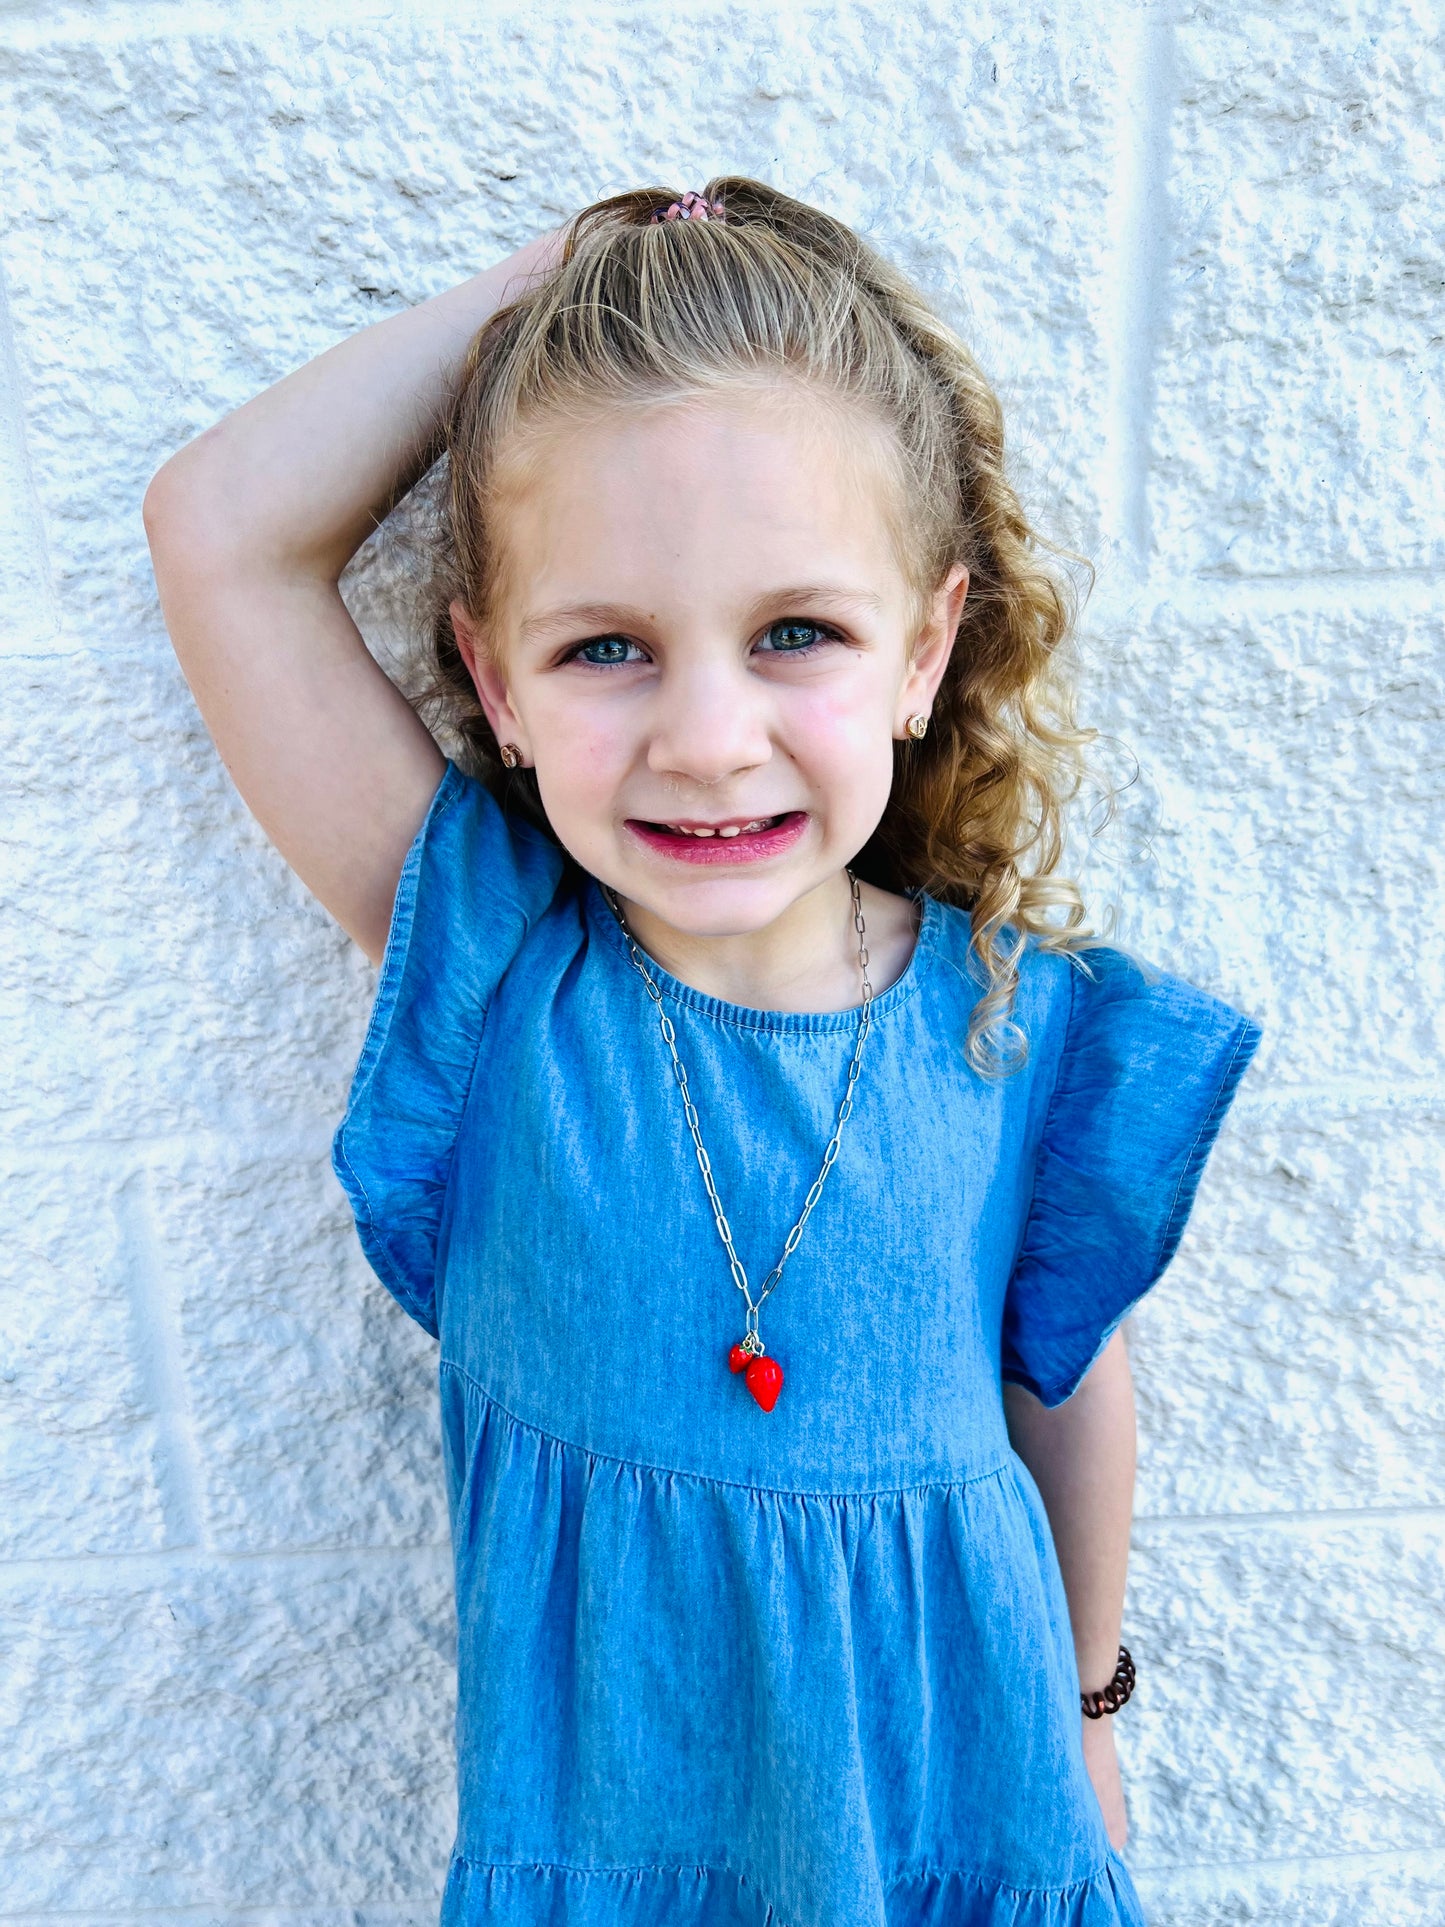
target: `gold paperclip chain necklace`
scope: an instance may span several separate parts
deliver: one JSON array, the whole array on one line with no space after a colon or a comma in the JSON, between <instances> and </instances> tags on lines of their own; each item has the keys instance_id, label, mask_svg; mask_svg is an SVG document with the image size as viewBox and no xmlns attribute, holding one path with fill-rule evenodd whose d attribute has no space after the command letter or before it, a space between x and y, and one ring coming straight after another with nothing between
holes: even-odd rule
<instances>
[{"instance_id":1,"label":"gold paperclip chain necklace","mask_svg":"<svg viewBox=\"0 0 1445 1927\"><path fill-rule=\"evenodd\" d=\"M757 1332L759 1307L779 1281L836 1158L844 1126L851 1113L854 1089L871 1023L872 988L868 973L869 960L858 879L848 868L863 993L856 1041L834 1130L819 1171L775 1266L754 1301L746 1272L735 1250L731 1231L714 1183L710 1158L704 1146L686 1072L677 1051L674 1027L663 1004L662 996L629 929L614 892L604 884L602 890L625 936L631 957L657 1010L661 1031L669 1051L699 1165L735 1285L742 1291L748 1307L744 1338L731 1347L728 1364L734 1373L743 1371L749 1391L764 1410L771 1410L781 1390L784 1374L778 1360L765 1352Z\"/></svg>"}]
</instances>

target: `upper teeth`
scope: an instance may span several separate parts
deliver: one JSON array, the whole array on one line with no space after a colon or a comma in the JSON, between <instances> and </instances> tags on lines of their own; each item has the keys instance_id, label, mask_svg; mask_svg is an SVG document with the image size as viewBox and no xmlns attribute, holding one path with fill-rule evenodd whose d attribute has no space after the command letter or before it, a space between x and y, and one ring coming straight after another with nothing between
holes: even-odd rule
<instances>
[{"instance_id":1,"label":"upper teeth","mask_svg":"<svg viewBox=\"0 0 1445 1927\"><path fill-rule=\"evenodd\" d=\"M718 836L728 838L744 833L751 833L765 830L770 819L758 819L741 826L731 825L718 828L709 827L693 828L679 825L671 826L677 833L701 837L709 837Z\"/></svg>"}]
</instances>

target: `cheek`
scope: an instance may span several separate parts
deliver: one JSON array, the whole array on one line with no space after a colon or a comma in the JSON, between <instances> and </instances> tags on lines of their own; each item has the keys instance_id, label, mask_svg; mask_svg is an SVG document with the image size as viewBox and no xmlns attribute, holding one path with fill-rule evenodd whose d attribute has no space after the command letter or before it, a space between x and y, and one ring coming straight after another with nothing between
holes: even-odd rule
<instances>
[{"instance_id":1,"label":"cheek","mask_svg":"<svg viewBox=\"0 0 1445 1927\"><path fill-rule=\"evenodd\" d=\"M535 733L535 758L539 781L552 814L554 805L581 809L607 802L618 780L632 762L635 747L624 707L570 700L563 694L533 704L529 717Z\"/></svg>"},{"instance_id":2,"label":"cheek","mask_svg":"<svg viewBox=\"0 0 1445 1927\"><path fill-rule=\"evenodd\" d=\"M871 682L848 687L827 686L797 691L789 716L790 749L800 764L824 781L831 779L870 794L881 779L885 796L891 784L893 763L892 714L888 694Z\"/></svg>"}]
</instances>

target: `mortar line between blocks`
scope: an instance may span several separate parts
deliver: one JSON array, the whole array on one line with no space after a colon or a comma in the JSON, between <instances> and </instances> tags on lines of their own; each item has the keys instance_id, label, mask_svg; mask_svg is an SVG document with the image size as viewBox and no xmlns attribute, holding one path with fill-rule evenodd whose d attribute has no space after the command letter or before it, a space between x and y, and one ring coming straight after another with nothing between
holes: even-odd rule
<instances>
[{"instance_id":1,"label":"mortar line between blocks","mask_svg":"<svg viewBox=\"0 0 1445 1927\"><path fill-rule=\"evenodd\" d=\"M1131 1525L1135 1533L1148 1538L1175 1539L1217 1532L1281 1532L1299 1536L1318 1536L1358 1525L1379 1526L1416 1524L1445 1525L1445 1503L1423 1503L1419 1504L1215 1513L1136 1514Z\"/></svg>"},{"instance_id":2,"label":"mortar line between blocks","mask_svg":"<svg viewBox=\"0 0 1445 1927\"><path fill-rule=\"evenodd\" d=\"M1168 184L1174 87L1173 22L1161 7L1149 6L1134 13L1131 36L1121 61L1123 106L1117 182L1112 204L1114 298L1110 338L1110 374L1105 467L1112 491L1111 532L1141 581L1148 579L1152 538L1149 505L1150 440L1155 401L1156 362L1167 308L1170 247Z\"/></svg>"},{"instance_id":3,"label":"mortar line between blocks","mask_svg":"<svg viewBox=\"0 0 1445 1927\"><path fill-rule=\"evenodd\" d=\"M156 1476L168 1546L205 1548L204 1495L181 1344L180 1307L168 1283L164 1254L156 1234L148 1171L132 1171L120 1188L116 1208L131 1304L136 1364L157 1431Z\"/></svg>"},{"instance_id":4,"label":"mortar line between blocks","mask_svg":"<svg viewBox=\"0 0 1445 1927\"><path fill-rule=\"evenodd\" d=\"M134 0L127 6L98 9L84 0L0 0L0 20L5 21L11 56L82 41L91 46L111 47L131 41L166 37L182 39L241 33L257 35L273 31L278 16L272 0ZM400 10L393 0L319 0L307 13L308 28L319 33L337 27L402 23L444 26L472 25L478 12L461 0L411 0ZM488 21L526 21L535 10L524 0L494 0L485 12ZM739 0L734 10L746 15L771 11L766 0Z\"/></svg>"},{"instance_id":5,"label":"mortar line between blocks","mask_svg":"<svg viewBox=\"0 0 1445 1927\"><path fill-rule=\"evenodd\" d=\"M161 1132L119 1136L103 1131L27 1139L22 1151L17 1144L0 1143L0 1173L52 1161L74 1169L77 1153L89 1153L113 1166L117 1153L141 1163L224 1159L310 1161L329 1169L331 1127L313 1132L278 1131L274 1134L224 1131L181 1133Z\"/></svg>"},{"instance_id":6,"label":"mortar line between blocks","mask_svg":"<svg viewBox=\"0 0 1445 1927\"><path fill-rule=\"evenodd\" d=\"M104 1927L104 1923L146 1923L156 1920L174 1922L179 1927L211 1927L214 1922L256 1923L256 1927L282 1927L289 1922L302 1923L302 1927L327 1927L328 1920L336 1927L413 1927L420 1912L429 1924L436 1916L436 1896L429 1894L412 1903L358 1903L338 1909L263 1905L220 1906L186 1903L127 1909L51 1909L13 1913L0 1907L0 1921L8 1927L52 1927L52 1923L79 1922Z\"/></svg>"},{"instance_id":7,"label":"mortar line between blocks","mask_svg":"<svg viewBox=\"0 0 1445 1927\"><path fill-rule=\"evenodd\" d=\"M34 591L34 608L47 645L60 634L60 616L45 525L31 461L19 364L15 348L7 278L0 262L0 433L3 437L2 467L11 469L16 485L13 492L14 531L27 554L24 558ZM26 626L25 643L41 639ZM36 652L49 655L48 646Z\"/></svg>"},{"instance_id":8,"label":"mortar line between blocks","mask_svg":"<svg viewBox=\"0 0 1445 1927\"><path fill-rule=\"evenodd\" d=\"M1080 630L1093 647L1115 630L1134 631L1178 617L1205 623L1280 621L1309 617L1344 623L1369 619L1403 620L1440 618L1445 612L1445 570L1404 570L1354 574L1304 573L1292 578L1182 576L1164 585L1122 580L1112 582L1101 572L1081 619Z\"/></svg>"},{"instance_id":9,"label":"mortar line between blocks","mask_svg":"<svg viewBox=\"0 0 1445 1927\"><path fill-rule=\"evenodd\" d=\"M1311 1854L1296 1856L1210 1862L1151 1863L1131 1861L1130 1870L1140 1882L1202 1898L1233 1889L1259 1875L1306 1875L1308 1884L1319 1885L1353 1874L1376 1875L1386 1871L1432 1874L1445 1871L1445 1849L1431 1846Z\"/></svg>"},{"instance_id":10,"label":"mortar line between blocks","mask_svg":"<svg viewBox=\"0 0 1445 1927\"><path fill-rule=\"evenodd\" d=\"M0 1561L0 1594L10 1587L41 1580L73 1580L85 1588L102 1589L114 1580L159 1583L225 1569L311 1566L343 1577L361 1566L377 1567L394 1564L450 1573L451 1548L448 1541L393 1547L344 1546L276 1547L255 1549L139 1551L60 1554Z\"/></svg>"},{"instance_id":11,"label":"mortar line between blocks","mask_svg":"<svg viewBox=\"0 0 1445 1927\"><path fill-rule=\"evenodd\" d=\"M1445 1108L1445 1090L1438 1084L1421 1080L1407 1084L1381 1083L1364 1079L1344 1079L1240 1092L1235 1109L1240 1117L1257 1118L1274 1117L1305 1110L1313 1117L1344 1114L1360 1110L1385 1110L1429 1116Z\"/></svg>"}]
</instances>

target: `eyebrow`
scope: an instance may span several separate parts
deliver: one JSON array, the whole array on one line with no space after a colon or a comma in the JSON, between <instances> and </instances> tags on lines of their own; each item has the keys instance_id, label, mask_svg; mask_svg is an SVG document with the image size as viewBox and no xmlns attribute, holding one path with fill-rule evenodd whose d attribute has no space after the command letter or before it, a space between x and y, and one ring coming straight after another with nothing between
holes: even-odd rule
<instances>
[{"instance_id":1,"label":"eyebrow","mask_svg":"<svg viewBox=\"0 0 1445 1927\"><path fill-rule=\"evenodd\" d=\"M578 628L605 627L639 620L640 612L625 605L602 603L582 603L569 605L528 617L519 627L519 640L524 644L558 630Z\"/></svg>"},{"instance_id":2,"label":"eyebrow","mask_svg":"<svg viewBox=\"0 0 1445 1927\"><path fill-rule=\"evenodd\" d=\"M633 625L648 620L641 609L621 604L594 602L569 605L528 617L520 624L519 639L523 645L558 630ZM756 596L744 614L752 621L767 608L791 602L806 602L841 610L866 609L876 613L883 608L882 598L872 592L815 584L794 584L767 590Z\"/></svg>"}]
</instances>

